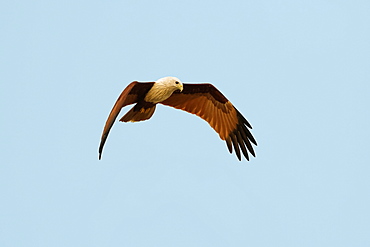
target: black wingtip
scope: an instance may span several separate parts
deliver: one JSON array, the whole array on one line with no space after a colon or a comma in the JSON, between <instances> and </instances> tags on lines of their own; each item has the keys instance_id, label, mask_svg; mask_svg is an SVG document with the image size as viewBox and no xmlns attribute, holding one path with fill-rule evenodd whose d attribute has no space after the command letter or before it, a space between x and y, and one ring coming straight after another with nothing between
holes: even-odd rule
<instances>
[{"instance_id":1,"label":"black wingtip","mask_svg":"<svg viewBox=\"0 0 370 247\"><path fill-rule=\"evenodd\" d=\"M102 153L103 151L104 145L106 141L108 134L104 134L101 139L101 140L98 151L99 155L99 160L101 160Z\"/></svg>"},{"instance_id":2,"label":"black wingtip","mask_svg":"<svg viewBox=\"0 0 370 247\"><path fill-rule=\"evenodd\" d=\"M104 141L104 142L102 141L99 147L98 154L99 152L99 160L101 160L103 149L103 148L105 140Z\"/></svg>"},{"instance_id":3,"label":"black wingtip","mask_svg":"<svg viewBox=\"0 0 370 247\"><path fill-rule=\"evenodd\" d=\"M102 144L100 144L98 152L99 154L98 159L101 160L102 152L103 147Z\"/></svg>"},{"instance_id":4,"label":"black wingtip","mask_svg":"<svg viewBox=\"0 0 370 247\"><path fill-rule=\"evenodd\" d=\"M241 155L240 151L239 146L236 135L233 133L230 135L231 139L234 149L234 150L239 161L241 161Z\"/></svg>"},{"instance_id":5,"label":"black wingtip","mask_svg":"<svg viewBox=\"0 0 370 247\"><path fill-rule=\"evenodd\" d=\"M232 151L232 146L231 141L229 136L225 141L226 141L227 147L231 155Z\"/></svg>"}]
</instances>

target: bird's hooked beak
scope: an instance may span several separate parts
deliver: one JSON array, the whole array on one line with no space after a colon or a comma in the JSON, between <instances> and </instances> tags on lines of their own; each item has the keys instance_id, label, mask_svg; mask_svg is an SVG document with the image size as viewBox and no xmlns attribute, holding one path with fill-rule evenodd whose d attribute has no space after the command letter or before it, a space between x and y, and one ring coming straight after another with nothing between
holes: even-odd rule
<instances>
[{"instance_id":1,"label":"bird's hooked beak","mask_svg":"<svg viewBox=\"0 0 370 247\"><path fill-rule=\"evenodd\" d=\"M180 84L179 87L180 92L184 91L183 90L183 84Z\"/></svg>"}]
</instances>

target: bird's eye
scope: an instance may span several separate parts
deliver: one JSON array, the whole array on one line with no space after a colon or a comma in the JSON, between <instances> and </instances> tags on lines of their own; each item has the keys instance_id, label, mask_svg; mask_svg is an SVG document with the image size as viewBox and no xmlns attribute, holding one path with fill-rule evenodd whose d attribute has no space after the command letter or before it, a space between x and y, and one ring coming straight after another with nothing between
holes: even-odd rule
<instances>
[{"instance_id":1,"label":"bird's eye","mask_svg":"<svg viewBox=\"0 0 370 247\"><path fill-rule=\"evenodd\" d=\"M177 82L176 80L175 84L179 84L178 80Z\"/></svg>"}]
</instances>

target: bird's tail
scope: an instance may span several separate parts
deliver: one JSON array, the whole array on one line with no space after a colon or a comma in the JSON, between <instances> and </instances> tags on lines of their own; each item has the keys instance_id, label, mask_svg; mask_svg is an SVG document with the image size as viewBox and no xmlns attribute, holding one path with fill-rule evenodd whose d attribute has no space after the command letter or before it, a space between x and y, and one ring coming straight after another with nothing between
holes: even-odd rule
<instances>
[{"instance_id":1,"label":"bird's tail","mask_svg":"<svg viewBox=\"0 0 370 247\"><path fill-rule=\"evenodd\" d=\"M136 122L146 120L150 118L153 114L155 110L156 106L155 104L151 104L150 106L142 106L136 105L127 112L120 120L120 121L125 122Z\"/></svg>"}]
</instances>

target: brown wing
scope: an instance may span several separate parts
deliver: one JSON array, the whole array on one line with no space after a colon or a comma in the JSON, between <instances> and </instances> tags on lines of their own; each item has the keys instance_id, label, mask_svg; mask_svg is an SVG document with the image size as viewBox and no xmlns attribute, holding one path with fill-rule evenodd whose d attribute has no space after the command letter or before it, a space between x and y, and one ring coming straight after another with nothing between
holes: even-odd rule
<instances>
[{"instance_id":1,"label":"brown wing","mask_svg":"<svg viewBox=\"0 0 370 247\"><path fill-rule=\"evenodd\" d=\"M122 107L138 102L139 100L143 100L146 94L151 88L155 82L149 82L145 83L134 81L127 86L120 95L113 107L109 115L104 128L101 138L99 149L99 159L101 159L102 151L110 130Z\"/></svg>"},{"instance_id":2,"label":"brown wing","mask_svg":"<svg viewBox=\"0 0 370 247\"><path fill-rule=\"evenodd\" d=\"M249 160L248 151L254 156L256 156L251 143L257 146L257 143L249 130L253 128L242 115L220 91L211 84L190 84L184 83L182 92L175 91L171 97L161 103L175 108L183 110L196 115L207 121L210 125L219 135L222 140L225 140L230 153L232 153L232 145L239 160L241 160L240 148L241 149L246 159Z\"/></svg>"}]
</instances>

